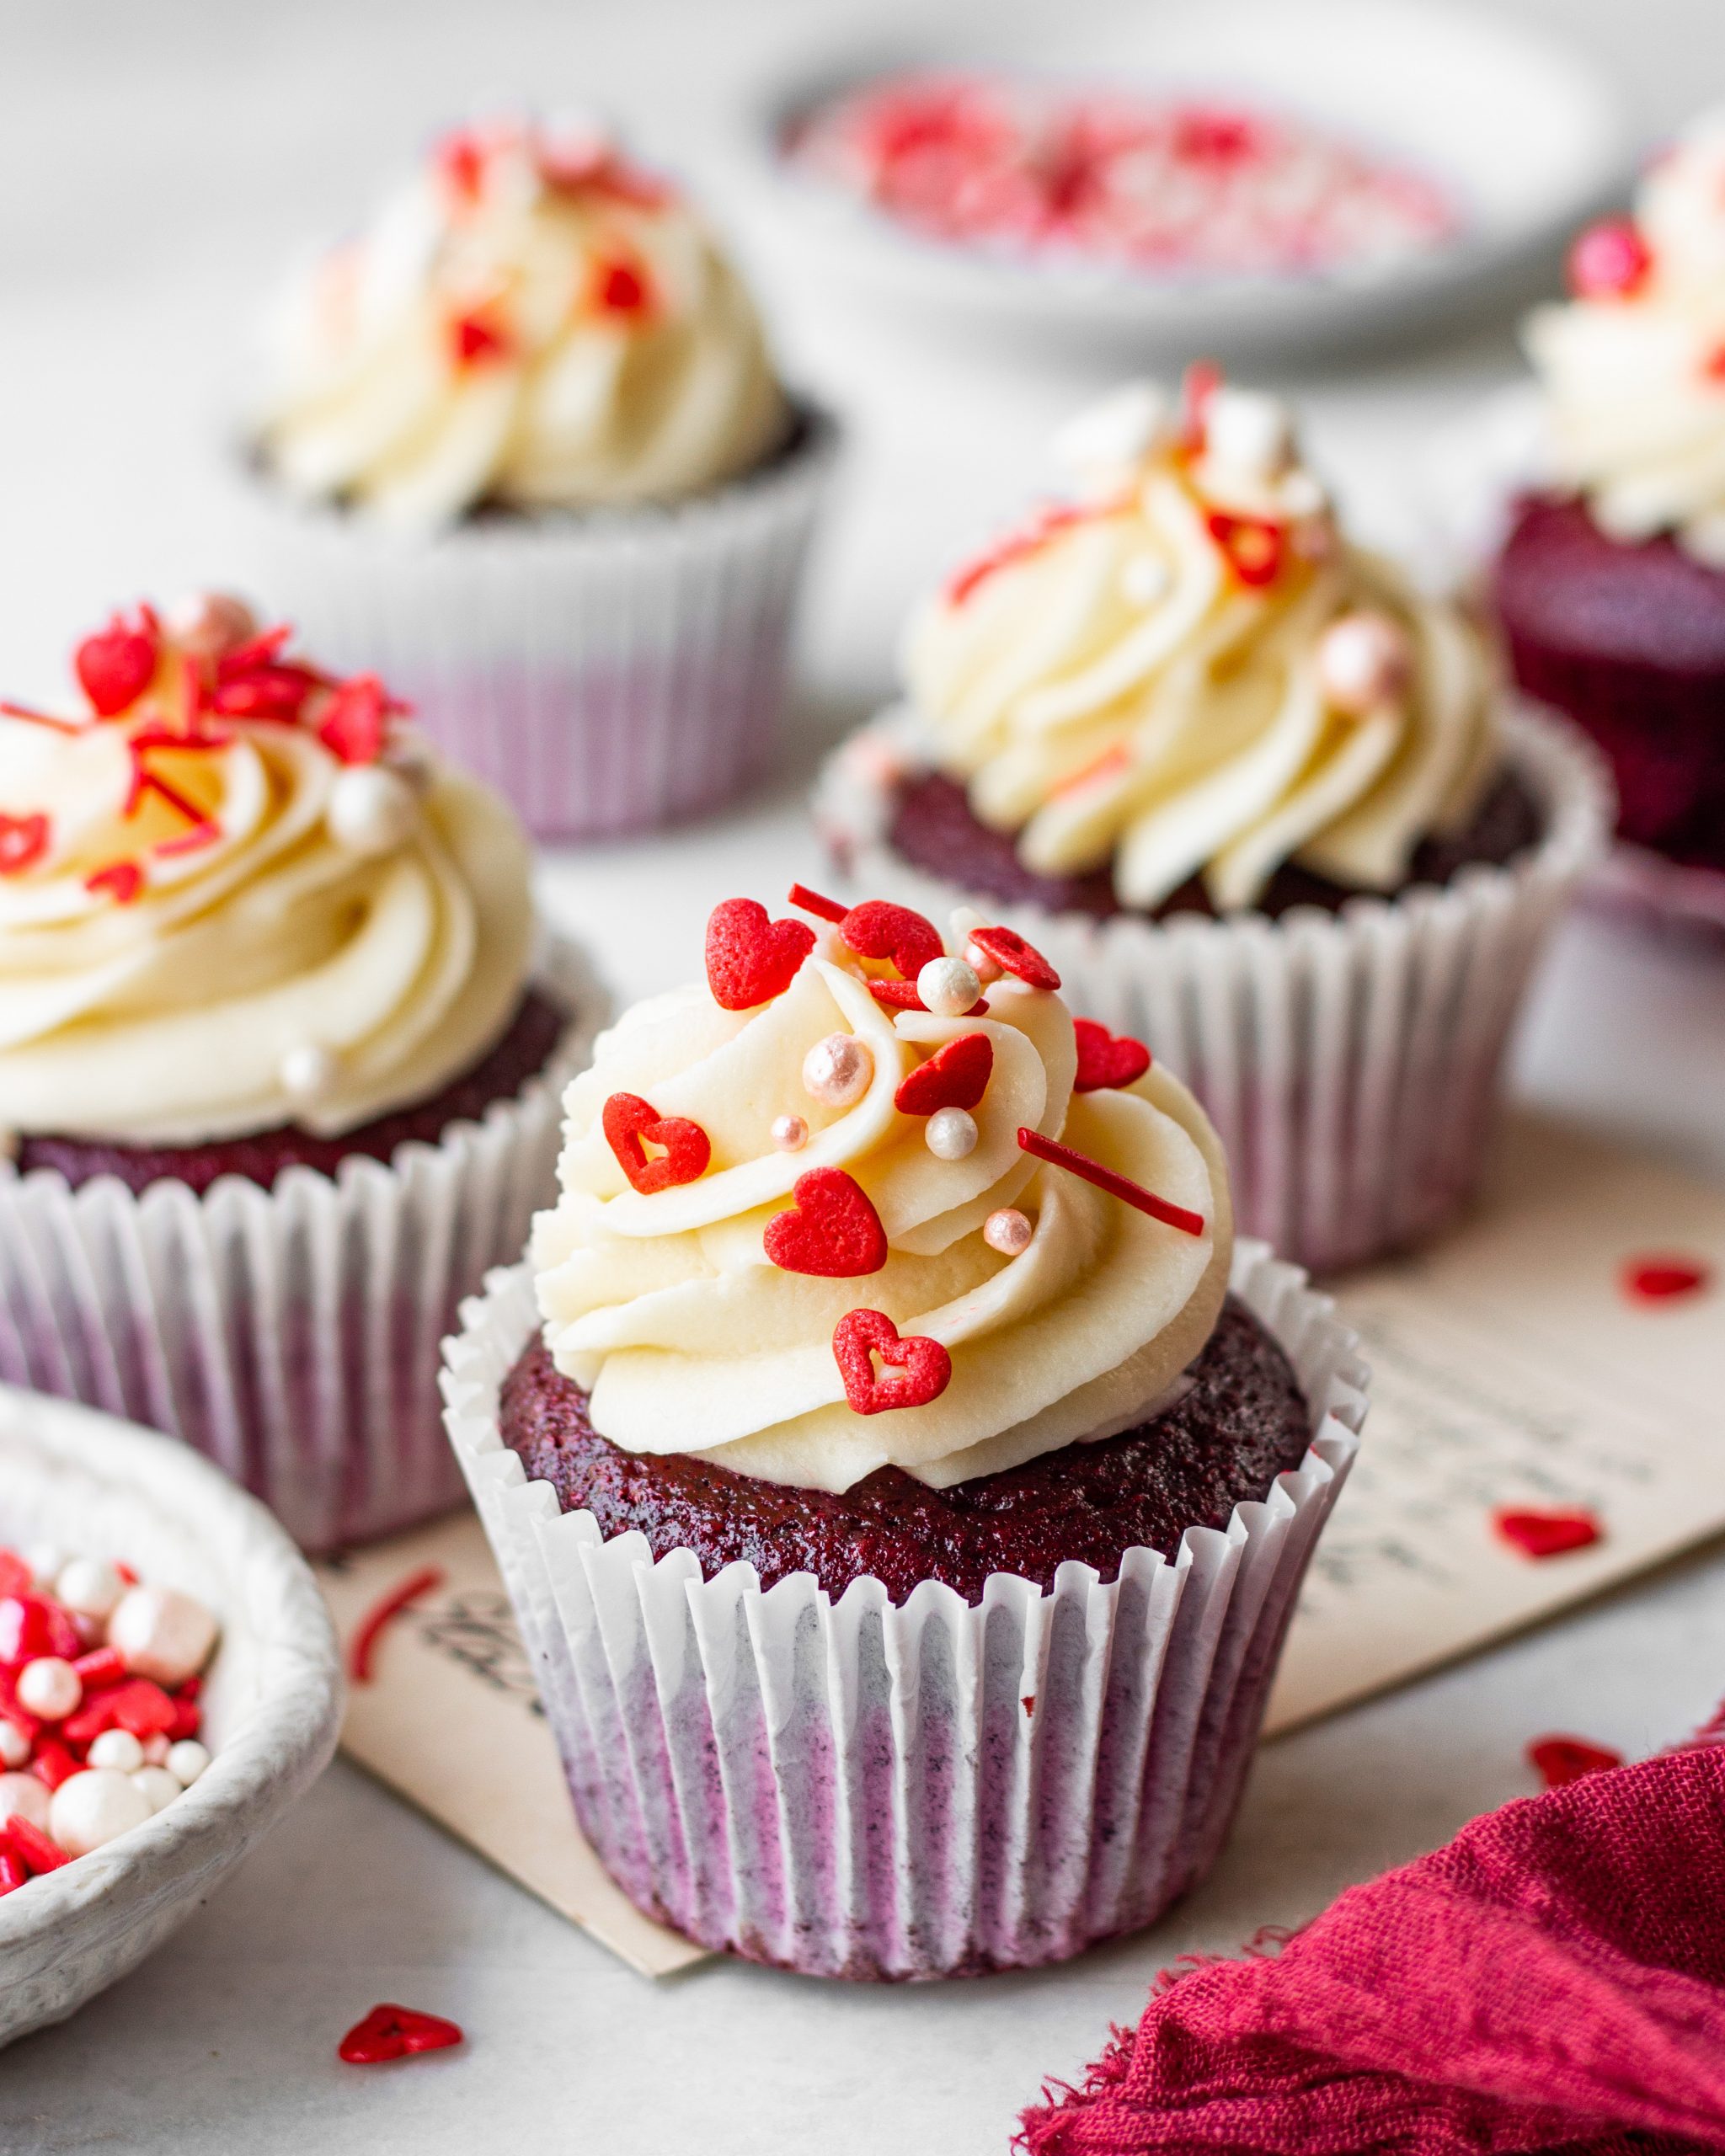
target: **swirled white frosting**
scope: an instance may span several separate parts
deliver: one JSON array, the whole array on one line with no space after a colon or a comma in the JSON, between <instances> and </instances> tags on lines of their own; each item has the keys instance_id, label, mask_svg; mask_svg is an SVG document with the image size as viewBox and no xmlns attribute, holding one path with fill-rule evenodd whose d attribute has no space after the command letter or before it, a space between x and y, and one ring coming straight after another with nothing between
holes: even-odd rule
<instances>
[{"instance_id":1,"label":"swirled white frosting","mask_svg":"<svg viewBox=\"0 0 1725 2156\"><path fill-rule=\"evenodd\" d=\"M482 787L432 765L403 773L344 760L318 734L334 687L315 683L297 721L191 714L187 654L163 638L152 680L121 712L51 723L0 714L0 1129L181 1145L292 1123L334 1136L435 1091L476 1060L504 1031L524 989L531 927L528 851L509 811ZM375 814L380 779L391 820Z\"/></svg>"},{"instance_id":2,"label":"swirled white frosting","mask_svg":"<svg viewBox=\"0 0 1725 2156\"><path fill-rule=\"evenodd\" d=\"M770 1481L838 1492L888 1462L937 1487L1007 1467L1129 1423L1167 1390L1210 1337L1226 1287L1232 1240L1229 1184L1217 1140L1197 1105L1177 1081L1154 1068L1130 1090L1074 1093L1074 1023L1059 996L1006 979L988 987L986 1016L955 1018L883 1010L868 991L862 966L829 931L781 995L750 1012L722 1011L702 985L640 1004L598 1042L594 1066L569 1086L559 1203L537 1220L531 1251L547 1343L558 1369L590 1391L594 1427L625 1450L696 1454ZM765 1254L762 1233L812 1167L843 1168L876 1207L889 1246L884 1268L863 1278L824 1278L779 1269ZM929 1404L861 1416L849 1406L831 1342L839 1320L857 1307L883 1310L903 1333L939 1340L952 1355L951 1382ZM947 1041L977 1031L993 1043L993 1073L975 1114L979 1142L961 1161L936 1158L920 1118L899 1112L894 1094L905 1074ZM697 1181L644 1196L629 1187L602 1134L602 1104L617 1091L639 1094L663 1115L697 1120L711 1140L711 1164ZM1065 1140L1204 1219L1199 1236L1167 1226L1017 1147L1021 1124ZM853 1033L873 1054L873 1082L843 1110L812 1102L800 1079L806 1051L835 1031ZM1028 1250L1007 1258L984 1240L988 1214L1011 1205L1035 1225ZM803 1150L777 1150L772 1121L790 1113L810 1125Z\"/></svg>"},{"instance_id":3,"label":"swirled white frosting","mask_svg":"<svg viewBox=\"0 0 1725 2156\"><path fill-rule=\"evenodd\" d=\"M1081 467L1084 491L960 572L912 622L904 664L935 760L968 782L972 808L990 826L1017 833L1020 858L1044 875L1081 874L1109 862L1123 903L1151 909L1198 873L1219 910L1249 907L1278 867L1290 860L1359 889L1398 888L1419 841L1467 818L1496 755L1489 670L1479 638L1454 609L1424 599L1394 568L1344 542L1316 480L1297 462L1281 409L1268 399L1218 388L1204 435L1172 424L1146 386L1123 393L1068 430L1068 456ZM1405 653L1406 679L1344 708L1327 681L1325 634L1345 616L1365 616Z\"/></svg>"},{"instance_id":4,"label":"swirled white frosting","mask_svg":"<svg viewBox=\"0 0 1725 2156\"><path fill-rule=\"evenodd\" d=\"M1649 173L1637 194L1632 228L1646 253L1644 269L1621 291L1605 291L1534 312L1525 340L1545 392L1548 456L1557 483L1585 495L1596 524L1609 536L1632 544L1669 530L1688 550L1712 565L1725 568L1725 111L1716 110L1698 120Z\"/></svg>"},{"instance_id":5,"label":"swirled white frosting","mask_svg":"<svg viewBox=\"0 0 1725 2156\"><path fill-rule=\"evenodd\" d=\"M767 452L786 426L786 409L753 305L738 276L687 203L667 186L634 171L601 138L499 124L455 136L380 211L361 236L323 256L291 283L267 327L265 380L255 419L264 462L287 490L307 499L340 499L394 526L435 526L486 501L526 508L632 504L681 497L743 472Z\"/></svg>"}]
</instances>

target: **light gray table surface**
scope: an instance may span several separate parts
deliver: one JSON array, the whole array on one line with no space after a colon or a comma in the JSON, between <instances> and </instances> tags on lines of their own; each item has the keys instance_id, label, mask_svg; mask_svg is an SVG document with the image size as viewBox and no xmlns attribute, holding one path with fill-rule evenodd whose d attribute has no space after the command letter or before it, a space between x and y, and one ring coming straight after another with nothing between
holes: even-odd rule
<instances>
[{"instance_id":1,"label":"light gray table surface","mask_svg":"<svg viewBox=\"0 0 1725 2156\"><path fill-rule=\"evenodd\" d=\"M1023 491L1045 430L1092 382L849 315L790 272L739 171L727 118L750 87L824 37L919 17L911 0L851 7L783 0L371 4L83 4L0 7L0 678L8 693L46 693L75 635L120 600L232 577L227 499L213 434L248 314L283 253L322 226L337 226L432 125L485 93L595 93L712 190L761 275L793 366L846 412L852 448L809 607L800 707L776 780L734 815L658 841L547 857L545 901L587 934L610 977L631 995L687 974L707 905L734 888L763 892L816 864L799 804L821 745L887 691L896 628L916 590ZM1521 1749L1540 1731L1570 1728L1637 1754L1694 1726L1725 1691L1725 1555L1715 1548L1470 1663L1265 1748L1218 1872L1158 1929L1053 1972L927 1988L852 1990L717 1963L655 1988L343 1764L162 1953L72 2021L0 2054L0 2151L110 2149L204 2156L307 2149L425 2156L484 2148L722 2156L993 2156L1043 2073L1071 2073L1142 2006L1151 1973L1180 1952L1232 1950L1259 1926L1306 1919L1347 1884L1439 1843L1470 1817L1530 1787ZM1562 931L1532 1000L1516 1057L1521 1092L1725 1177L1725 952L1578 918ZM1315 451L1364 521L1394 537L1411 531L1402 487L1419 446L1515 371L1507 315L1387 353L1293 371ZM1715 0L1526 0L1513 12L1567 32L1605 57L1646 139L1725 87L1725 40ZM464 2049L371 2076L338 2065L333 2043L347 2021L383 1997L454 2015L471 2035Z\"/></svg>"}]
</instances>

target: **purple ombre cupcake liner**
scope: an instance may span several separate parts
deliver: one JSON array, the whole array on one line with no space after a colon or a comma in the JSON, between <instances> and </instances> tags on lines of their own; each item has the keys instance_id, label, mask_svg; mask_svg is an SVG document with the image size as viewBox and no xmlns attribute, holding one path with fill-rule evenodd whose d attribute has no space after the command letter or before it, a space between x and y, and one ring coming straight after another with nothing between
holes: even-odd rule
<instances>
[{"instance_id":1,"label":"purple ombre cupcake liner","mask_svg":"<svg viewBox=\"0 0 1725 2156\"><path fill-rule=\"evenodd\" d=\"M1311 1449L1260 1502L1237 1505L1226 1529L1188 1529L1172 1557L1135 1548L1109 1584L1076 1561L1061 1566L1050 1593L1005 1573L991 1576L976 1607L932 1581L895 1608L878 1579L856 1581L836 1603L803 1574L761 1592L753 1567L738 1562L707 1582L690 1550L654 1560L638 1533L604 1540L590 1512L560 1514L551 1485L531 1479L498 1432L499 1389L537 1320L527 1267L496 1273L445 1348L446 1421L535 1662L582 1833L637 1905L704 1945L804 1973L882 1981L1044 1965L1151 1922L1214 1862L1236 1805L1301 1576L1354 1454L1367 1400L1354 1341L1299 1271L1246 1244L1236 1251L1232 1285L1288 1352L1311 1409Z\"/></svg>"},{"instance_id":2,"label":"purple ombre cupcake liner","mask_svg":"<svg viewBox=\"0 0 1725 2156\"><path fill-rule=\"evenodd\" d=\"M803 406L794 440L756 472L685 502L628 510L483 515L424 538L377 531L337 510L297 508L254 484L253 545L258 586L294 618L310 644L345 668L373 670L413 705L425 732L462 766L502 792L537 836L567 840L654 828L720 805L765 770L772 755L786 696L796 597L837 448L838 428L825 414Z\"/></svg>"},{"instance_id":3,"label":"purple ombre cupcake liner","mask_svg":"<svg viewBox=\"0 0 1725 2156\"><path fill-rule=\"evenodd\" d=\"M73 1188L53 1169L21 1176L0 1156L0 1380L82 1401L179 1436L266 1502L302 1547L316 1551L377 1538L451 1509L463 1493L441 1429L436 1380L438 1342L489 1268L520 1251L532 1213L553 1191L563 1082L584 1063L608 1002L577 946L549 938L537 984L570 1018L551 1065L511 1099L492 1103L481 1121L453 1123L435 1145L409 1141L387 1162L353 1156L333 1178L305 1166L289 1167L269 1190L235 1175L221 1177L202 1195L168 1180L135 1194L111 1176Z\"/></svg>"}]
</instances>

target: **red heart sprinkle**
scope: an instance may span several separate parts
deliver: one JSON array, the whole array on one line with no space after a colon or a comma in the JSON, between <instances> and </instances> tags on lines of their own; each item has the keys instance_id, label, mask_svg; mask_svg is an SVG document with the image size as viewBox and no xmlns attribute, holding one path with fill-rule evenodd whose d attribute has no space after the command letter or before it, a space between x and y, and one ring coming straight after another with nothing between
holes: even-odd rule
<instances>
[{"instance_id":1,"label":"red heart sprinkle","mask_svg":"<svg viewBox=\"0 0 1725 2156\"><path fill-rule=\"evenodd\" d=\"M891 1319L879 1310L860 1309L847 1312L835 1328L832 1346L850 1407L859 1415L919 1406L937 1399L951 1380L951 1358L943 1344L923 1336L901 1336ZM904 1372L900 1377L876 1377L871 1356Z\"/></svg>"},{"instance_id":2,"label":"red heart sprinkle","mask_svg":"<svg viewBox=\"0 0 1725 2156\"><path fill-rule=\"evenodd\" d=\"M889 901L869 900L849 910L839 925L839 935L846 945L860 957L889 962L903 980L913 983L924 964L945 955L943 940L932 924L921 913Z\"/></svg>"},{"instance_id":3,"label":"red heart sprinkle","mask_svg":"<svg viewBox=\"0 0 1725 2156\"><path fill-rule=\"evenodd\" d=\"M634 1190L645 1195L695 1181L704 1172L710 1158L710 1140L702 1128L692 1119L662 1116L643 1097L622 1091L607 1098L601 1117L606 1138ZM644 1140L665 1148L663 1156L651 1160L644 1153Z\"/></svg>"},{"instance_id":4,"label":"red heart sprinkle","mask_svg":"<svg viewBox=\"0 0 1725 2156\"><path fill-rule=\"evenodd\" d=\"M46 852L50 836L50 822L46 814L36 812L15 818L0 811L0 875L19 874L29 867Z\"/></svg>"},{"instance_id":5,"label":"red heart sprinkle","mask_svg":"<svg viewBox=\"0 0 1725 2156\"><path fill-rule=\"evenodd\" d=\"M890 1010L927 1011L914 981L871 979L866 983L871 995L879 1005ZM985 998L979 998L963 1016L977 1017L985 1014L990 1007Z\"/></svg>"},{"instance_id":6,"label":"red heart sprinkle","mask_svg":"<svg viewBox=\"0 0 1725 2156\"><path fill-rule=\"evenodd\" d=\"M895 1093L895 1104L899 1112L913 1116L928 1116L950 1105L968 1111L980 1102L991 1077L994 1056L992 1042L985 1033L971 1033L953 1039L904 1078Z\"/></svg>"},{"instance_id":7,"label":"red heart sprinkle","mask_svg":"<svg viewBox=\"0 0 1725 2156\"><path fill-rule=\"evenodd\" d=\"M136 862L116 861L90 873L84 879L85 889L93 894L109 892L118 904L127 905L136 900L143 888L143 872Z\"/></svg>"},{"instance_id":8,"label":"red heart sprinkle","mask_svg":"<svg viewBox=\"0 0 1725 2156\"><path fill-rule=\"evenodd\" d=\"M1111 1035L1103 1025L1080 1017L1074 1021L1077 1052L1077 1066L1074 1089L1080 1093L1130 1086L1149 1069L1153 1059L1146 1045L1130 1037Z\"/></svg>"},{"instance_id":9,"label":"red heart sprinkle","mask_svg":"<svg viewBox=\"0 0 1725 2156\"><path fill-rule=\"evenodd\" d=\"M1052 991L1059 990L1061 979L1056 970L1025 938L1007 926L983 926L971 931L968 939L1007 972L1035 988Z\"/></svg>"},{"instance_id":10,"label":"red heart sprinkle","mask_svg":"<svg viewBox=\"0 0 1725 2156\"><path fill-rule=\"evenodd\" d=\"M613 314L644 317L654 312L653 290L643 267L637 263L618 259L595 263L590 287L594 305L599 312Z\"/></svg>"},{"instance_id":11,"label":"red heart sprinkle","mask_svg":"<svg viewBox=\"0 0 1725 2156\"><path fill-rule=\"evenodd\" d=\"M1570 1736L1551 1736L1531 1742L1526 1748L1526 1758L1540 1774L1546 1789L1560 1788L1594 1773L1616 1768L1625 1764L1621 1753Z\"/></svg>"},{"instance_id":12,"label":"red heart sprinkle","mask_svg":"<svg viewBox=\"0 0 1725 2156\"><path fill-rule=\"evenodd\" d=\"M390 697L377 676L366 673L337 685L324 707L318 728L318 739L345 766L367 765L379 760L386 743L388 718L405 707Z\"/></svg>"},{"instance_id":13,"label":"red heart sprinkle","mask_svg":"<svg viewBox=\"0 0 1725 2156\"><path fill-rule=\"evenodd\" d=\"M456 2046L464 2041L464 2032L454 2021L397 2004L379 2004L344 2036L339 2046L339 2056L346 2063L367 2065Z\"/></svg>"},{"instance_id":14,"label":"red heart sprinkle","mask_svg":"<svg viewBox=\"0 0 1725 2156\"><path fill-rule=\"evenodd\" d=\"M139 626L130 626L116 614L104 631L82 640L74 654L74 670L92 706L100 717L111 718L129 707L149 686L156 670L158 645L152 617L141 615Z\"/></svg>"},{"instance_id":15,"label":"red heart sprinkle","mask_svg":"<svg viewBox=\"0 0 1725 2156\"><path fill-rule=\"evenodd\" d=\"M1587 1513L1502 1509L1493 1514L1493 1524L1499 1535L1531 1559L1541 1560L1587 1547L1601 1540L1603 1530L1593 1516Z\"/></svg>"},{"instance_id":16,"label":"red heart sprinkle","mask_svg":"<svg viewBox=\"0 0 1725 2156\"><path fill-rule=\"evenodd\" d=\"M750 899L734 899L720 903L709 916L705 938L705 963L710 991L721 1008L731 1011L751 1009L774 999L788 987L814 945L814 932L806 923L788 918L772 921L762 904Z\"/></svg>"},{"instance_id":17,"label":"red heart sprinkle","mask_svg":"<svg viewBox=\"0 0 1725 2156\"><path fill-rule=\"evenodd\" d=\"M792 1191L793 1208L774 1216L763 1232L763 1248L772 1262L785 1271L825 1278L859 1277L879 1271L888 1261L888 1240L876 1209L864 1191L847 1172L832 1166L811 1169L797 1178Z\"/></svg>"},{"instance_id":18,"label":"red heart sprinkle","mask_svg":"<svg viewBox=\"0 0 1725 2156\"><path fill-rule=\"evenodd\" d=\"M1712 1268L1705 1260L1674 1254L1663 1254L1626 1260L1621 1275L1624 1293L1634 1300L1660 1302L1683 1299L1709 1288L1712 1280Z\"/></svg>"}]
</instances>

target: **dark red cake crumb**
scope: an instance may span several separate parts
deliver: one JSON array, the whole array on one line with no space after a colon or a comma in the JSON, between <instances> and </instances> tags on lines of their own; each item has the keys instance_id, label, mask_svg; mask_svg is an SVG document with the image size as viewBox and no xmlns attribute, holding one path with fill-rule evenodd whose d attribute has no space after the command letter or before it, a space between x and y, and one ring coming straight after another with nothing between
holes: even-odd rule
<instances>
[{"instance_id":1,"label":"dark red cake crumb","mask_svg":"<svg viewBox=\"0 0 1725 2156\"><path fill-rule=\"evenodd\" d=\"M888 835L902 858L948 883L1002 903L1031 903L1049 912L1076 910L1104 919L1122 911L1107 867L1074 877L1040 876L1025 867L1016 852L1016 834L992 830L976 819L962 784L942 773L929 771L905 781L900 792ZM1507 771L1486 793L1468 829L1451 837L1425 839L1415 851L1407 884L1445 884L1469 863L1504 864L1539 841L1541 821L1536 806L1520 777ZM1275 918L1302 905L1334 912L1359 892L1288 862L1276 871L1252 910ZM1152 910L1155 919L1191 911L1214 915L1215 910L1200 878L1194 876Z\"/></svg>"},{"instance_id":2,"label":"dark red cake crumb","mask_svg":"<svg viewBox=\"0 0 1725 2156\"><path fill-rule=\"evenodd\" d=\"M1493 595L1515 680L1526 692L1568 715L1590 734L1611 763L1620 797L1618 830L1626 838L1684 862L1725 868L1725 574L1692 558L1668 536L1631 546L1604 536L1579 500L1533 499L1522 502L1495 570Z\"/></svg>"},{"instance_id":3,"label":"dark red cake crumb","mask_svg":"<svg viewBox=\"0 0 1725 2156\"><path fill-rule=\"evenodd\" d=\"M586 1393L558 1370L536 1335L502 1387L500 1430L531 1476L552 1483L562 1510L590 1509L606 1538L638 1529L657 1557L679 1547L692 1550L707 1579L739 1559L755 1566L764 1588L805 1570L835 1598L857 1577L878 1577L898 1604L925 1578L945 1582L974 1605L991 1572L1013 1572L1048 1590L1060 1562L1078 1559L1112 1581L1125 1551L1140 1545L1171 1553L1188 1525L1224 1526L1237 1502L1262 1500L1276 1475L1297 1466L1309 1443L1308 1408L1280 1346L1245 1306L1230 1297L1182 1402L1156 1420L1096 1443L1072 1444L1023 1465L938 1492L889 1466L837 1496L763 1481L688 1456L628 1454L592 1430Z\"/></svg>"},{"instance_id":4,"label":"dark red cake crumb","mask_svg":"<svg viewBox=\"0 0 1725 2156\"><path fill-rule=\"evenodd\" d=\"M269 1189L288 1167L302 1164L333 1177L343 1159L360 1154L387 1163L397 1148L409 1139L435 1144L449 1124L462 1119L479 1120L491 1102L512 1097L547 1066L569 1019L547 1000L530 990L505 1035L482 1059L435 1095L335 1138L322 1138L289 1124L252 1135L187 1147L142 1146L50 1134L27 1134L22 1141L17 1164L20 1174L42 1168L58 1170L74 1187L104 1174L115 1176L136 1193L162 1179L178 1179L201 1195L221 1175L238 1175Z\"/></svg>"}]
</instances>

